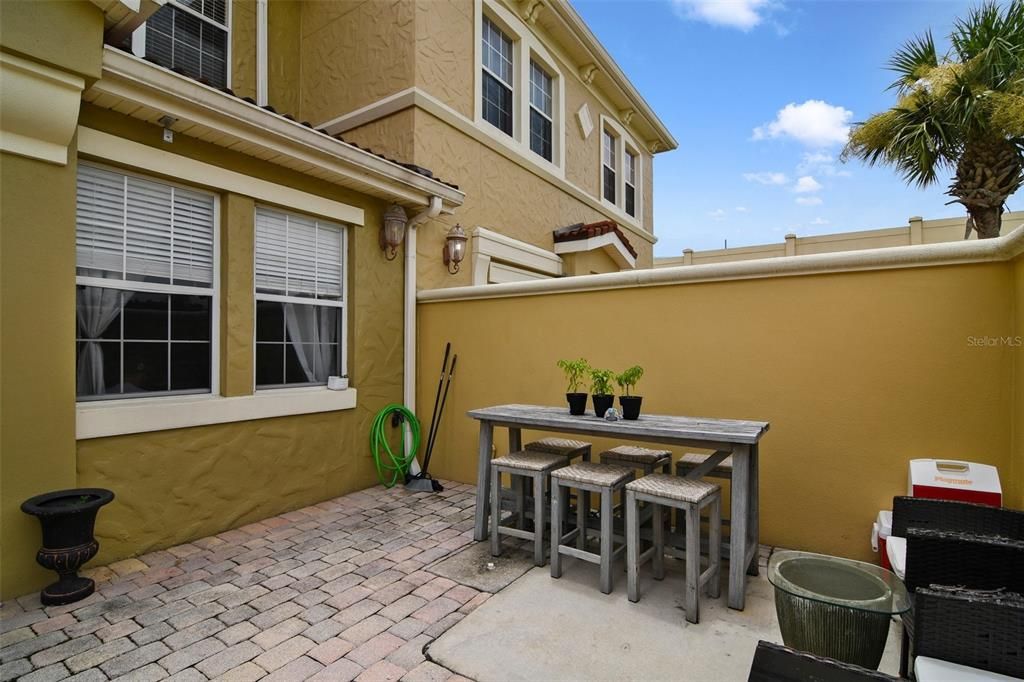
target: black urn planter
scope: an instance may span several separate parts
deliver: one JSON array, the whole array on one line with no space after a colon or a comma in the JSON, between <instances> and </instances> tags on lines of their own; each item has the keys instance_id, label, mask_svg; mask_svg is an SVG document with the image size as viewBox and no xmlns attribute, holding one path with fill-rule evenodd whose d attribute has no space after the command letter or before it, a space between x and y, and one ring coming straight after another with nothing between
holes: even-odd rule
<instances>
[{"instance_id":1,"label":"black urn planter","mask_svg":"<svg viewBox=\"0 0 1024 682\"><path fill-rule=\"evenodd\" d=\"M59 580L42 590L40 598L43 605L59 605L72 603L83 599L94 592L94 580L76 575L79 568L96 555L100 546L93 536L95 521L99 508L114 500L114 493L106 489L84 488L50 492L30 498L21 505L22 511L38 518L42 527L43 543L36 556L37 563L47 569L57 572Z\"/></svg>"},{"instance_id":2,"label":"black urn planter","mask_svg":"<svg viewBox=\"0 0 1024 682\"><path fill-rule=\"evenodd\" d=\"M576 392L574 393L566 393L566 398L569 405L569 411L571 415L579 416L585 414L588 394Z\"/></svg>"},{"instance_id":3,"label":"black urn planter","mask_svg":"<svg viewBox=\"0 0 1024 682\"><path fill-rule=\"evenodd\" d=\"M614 395L606 394L594 394L592 398L595 415L599 417L604 417L606 411L614 406Z\"/></svg>"},{"instance_id":4,"label":"black urn planter","mask_svg":"<svg viewBox=\"0 0 1024 682\"><path fill-rule=\"evenodd\" d=\"M642 396L620 396L619 400L622 411L623 419L630 420L637 420L640 414L642 400Z\"/></svg>"}]
</instances>

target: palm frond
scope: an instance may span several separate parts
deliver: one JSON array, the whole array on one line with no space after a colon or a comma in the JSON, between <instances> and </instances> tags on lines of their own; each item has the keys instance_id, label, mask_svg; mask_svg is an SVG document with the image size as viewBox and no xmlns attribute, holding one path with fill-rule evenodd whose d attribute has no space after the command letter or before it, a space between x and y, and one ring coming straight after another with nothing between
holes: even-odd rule
<instances>
[{"instance_id":1,"label":"palm frond","mask_svg":"<svg viewBox=\"0 0 1024 682\"><path fill-rule=\"evenodd\" d=\"M888 65L889 69L900 75L888 88L904 93L910 89L931 69L935 68L938 64L938 56L932 34L929 30L924 35L918 36L906 43L895 52Z\"/></svg>"}]
</instances>

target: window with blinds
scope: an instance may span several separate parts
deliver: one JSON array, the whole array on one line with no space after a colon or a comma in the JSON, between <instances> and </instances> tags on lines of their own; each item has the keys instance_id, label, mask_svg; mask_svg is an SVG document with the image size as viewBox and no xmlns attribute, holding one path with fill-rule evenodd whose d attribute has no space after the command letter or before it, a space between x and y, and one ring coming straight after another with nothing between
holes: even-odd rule
<instances>
[{"instance_id":1,"label":"window with blinds","mask_svg":"<svg viewBox=\"0 0 1024 682\"><path fill-rule=\"evenodd\" d=\"M256 374L255 381L257 388L326 384L328 376L344 374L346 273L346 229L342 226L298 214L257 206L255 220Z\"/></svg>"},{"instance_id":2,"label":"window with blinds","mask_svg":"<svg viewBox=\"0 0 1024 682\"><path fill-rule=\"evenodd\" d=\"M228 87L229 3L225 0L169 0L166 4L153 14L133 36L132 47L134 53L152 60L162 66L180 71L190 77L220 88Z\"/></svg>"},{"instance_id":3,"label":"window with blinds","mask_svg":"<svg viewBox=\"0 0 1024 682\"><path fill-rule=\"evenodd\" d=\"M80 400L123 398L161 394L207 392L213 389L213 371L216 259L216 199L215 195L81 162L77 176L76 249L77 312L77 392Z\"/></svg>"}]
</instances>

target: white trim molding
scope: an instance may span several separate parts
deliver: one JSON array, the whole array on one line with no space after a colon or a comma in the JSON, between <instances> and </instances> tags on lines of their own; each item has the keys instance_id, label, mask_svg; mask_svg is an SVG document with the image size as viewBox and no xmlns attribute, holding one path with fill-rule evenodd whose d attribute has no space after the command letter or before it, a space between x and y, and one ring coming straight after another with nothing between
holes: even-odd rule
<instances>
[{"instance_id":1,"label":"white trim molding","mask_svg":"<svg viewBox=\"0 0 1024 682\"><path fill-rule=\"evenodd\" d=\"M265 106L268 102L268 0L256 0L256 101L259 106Z\"/></svg>"},{"instance_id":2,"label":"white trim molding","mask_svg":"<svg viewBox=\"0 0 1024 682\"><path fill-rule=\"evenodd\" d=\"M1018 229L1002 238L883 248L850 252L844 252L651 269L569 277L552 280L426 290L419 293L418 300L422 303L538 295L557 293L592 291L626 288L756 279L955 265L1008 261L1024 254L1024 229Z\"/></svg>"},{"instance_id":3,"label":"white trim molding","mask_svg":"<svg viewBox=\"0 0 1024 682\"><path fill-rule=\"evenodd\" d=\"M268 390L247 396L229 397L204 395L196 396L140 398L127 400L87 402L77 404L76 425L76 436L78 440L260 419L352 409L357 406L357 391L353 388L341 391L332 391L322 386Z\"/></svg>"},{"instance_id":4,"label":"white trim molding","mask_svg":"<svg viewBox=\"0 0 1024 682\"><path fill-rule=\"evenodd\" d=\"M278 165L377 197L415 207L427 206L435 195L443 200L442 211L449 213L464 202L465 194L442 182L425 176L396 162L384 159L216 89L107 46L103 50L103 77L85 92L82 99L98 107L124 112L130 116L158 126L162 116L176 118L171 130L220 146L231 148Z\"/></svg>"},{"instance_id":5,"label":"white trim molding","mask_svg":"<svg viewBox=\"0 0 1024 682\"><path fill-rule=\"evenodd\" d=\"M642 198L644 185L643 170L645 161L641 146L637 144L625 127L613 118L600 114L598 131L603 135L606 129L615 140L615 168L616 180L615 195L616 201L613 203L604 198L603 147L603 138L599 148L597 166L599 174L600 198L602 204L615 213L618 221L632 221L641 222L643 214ZM629 215L625 209L626 167L625 160L627 152L635 158L634 171L634 215Z\"/></svg>"},{"instance_id":6,"label":"white trim molding","mask_svg":"<svg viewBox=\"0 0 1024 682\"><path fill-rule=\"evenodd\" d=\"M60 165L66 165L68 160L68 148L76 129L81 97L86 83L82 77L5 52L0 52L0 150L5 152Z\"/></svg>"},{"instance_id":7,"label":"white trim molding","mask_svg":"<svg viewBox=\"0 0 1024 682\"><path fill-rule=\"evenodd\" d=\"M155 173L221 192L232 192L291 209L300 207L305 212L354 225L364 225L363 209L257 178L92 129L79 127L79 154L120 164L146 172Z\"/></svg>"},{"instance_id":8,"label":"white trim molding","mask_svg":"<svg viewBox=\"0 0 1024 682\"><path fill-rule=\"evenodd\" d=\"M636 257L626 249L616 232L609 232L605 234L585 239L560 242L555 243L554 248L555 254L563 254L585 252L599 249L603 249L607 254L619 267L632 269L636 267Z\"/></svg>"},{"instance_id":9,"label":"white trim molding","mask_svg":"<svg viewBox=\"0 0 1024 682\"><path fill-rule=\"evenodd\" d=\"M473 254L473 284L485 284L497 282L560 277L563 273L563 263L561 258L554 253L483 227L477 227L472 231L471 250Z\"/></svg>"}]
</instances>

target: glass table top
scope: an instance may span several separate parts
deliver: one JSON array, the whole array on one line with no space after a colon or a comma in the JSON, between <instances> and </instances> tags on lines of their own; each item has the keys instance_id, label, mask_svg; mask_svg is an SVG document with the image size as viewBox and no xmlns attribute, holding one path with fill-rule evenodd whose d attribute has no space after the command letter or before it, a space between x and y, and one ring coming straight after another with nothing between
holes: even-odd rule
<instances>
[{"instance_id":1,"label":"glass table top","mask_svg":"<svg viewBox=\"0 0 1024 682\"><path fill-rule=\"evenodd\" d=\"M835 606L842 606L861 611L893 615L905 612L910 608L909 595L902 581L892 572L873 564L837 557L800 551L784 550L772 553L768 566L768 578L772 585L788 594Z\"/></svg>"}]
</instances>

